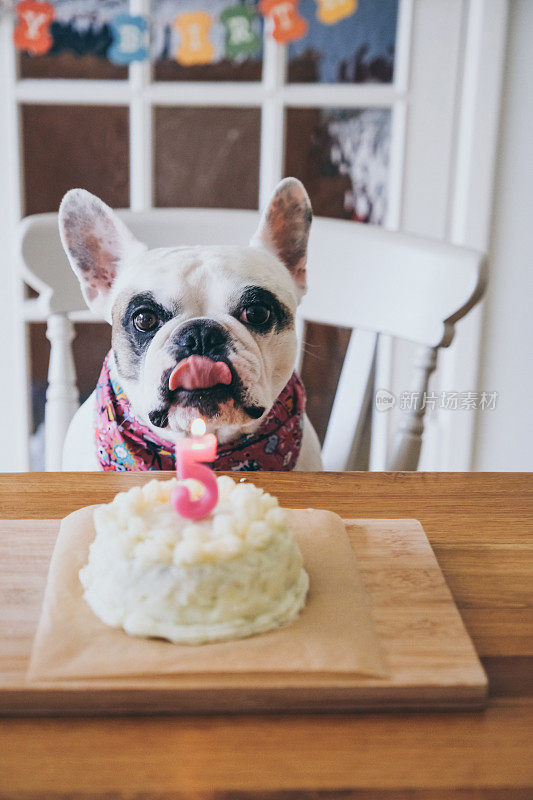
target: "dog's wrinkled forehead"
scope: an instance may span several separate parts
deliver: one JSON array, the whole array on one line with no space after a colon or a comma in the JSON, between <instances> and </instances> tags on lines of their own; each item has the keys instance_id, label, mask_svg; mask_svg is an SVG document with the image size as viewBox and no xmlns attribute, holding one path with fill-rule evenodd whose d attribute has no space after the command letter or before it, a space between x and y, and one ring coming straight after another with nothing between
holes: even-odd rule
<instances>
[{"instance_id":1,"label":"dog's wrinkled forehead","mask_svg":"<svg viewBox=\"0 0 533 800\"><path fill-rule=\"evenodd\" d=\"M181 280L183 292L191 291L197 295L202 280L202 297L219 298L221 286L227 295L228 282L244 279L246 283L252 282L278 294L287 306L292 307L306 292L307 245L312 213L309 198L302 184L294 178L286 178L277 186L261 217L248 247L191 247L149 251L146 245L137 240L118 215L98 198L82 189L74 189L65 194L59 210L59 225L61 240L71 265L80 282L80 286L89 308L111 323L111 304L126 287L136 285L137 290L172 290Z\"/></svg>"},{"instance_id":2,"label":"dog's wrinkled forehead","mask_svg":"<svg viewBox=\"0 0 533 800\"><path fill-rule=\"evenodd\" d=\"M120 273L113 287L113 302L119 297L122 304L126 296L147 292L177 314L181 310L186 311L189 316L199 316L226 311L229 301L237 295L242 288L251 284L266 288L292 310L296 307L298 299L294 284L289 274L270 253L251 247L211 246L163 248L142 252Z\"/></svg>"}]
</instances>

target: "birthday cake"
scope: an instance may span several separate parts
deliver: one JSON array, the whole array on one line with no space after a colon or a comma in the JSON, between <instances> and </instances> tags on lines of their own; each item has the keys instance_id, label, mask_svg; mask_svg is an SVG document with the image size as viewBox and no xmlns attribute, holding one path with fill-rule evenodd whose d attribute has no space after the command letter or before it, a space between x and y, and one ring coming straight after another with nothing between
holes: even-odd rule
<instances>
[{"instance_id":1,"label":"birthday cake","mask_svg":"<svg viewBox=\"0 0 533 800\"><path fill-rule=\"evenodd\" d=\"M109 626L121 628L131 635L164 638L176 643L196 644L244 637L265 632L293 621L304 606L309 583L299 548L277 499L249 483L235 483L230 477L218 477L218 503L209 516L194 522L179 515L171 505L170 495L178 480L154 481L116 495L113 501L96 509L94 513L96 536L90 548L89 560L79 573L86 601L96 616ZM199 483L184 480L194 500L202 491Z\"/></svg>"}]
</instances>

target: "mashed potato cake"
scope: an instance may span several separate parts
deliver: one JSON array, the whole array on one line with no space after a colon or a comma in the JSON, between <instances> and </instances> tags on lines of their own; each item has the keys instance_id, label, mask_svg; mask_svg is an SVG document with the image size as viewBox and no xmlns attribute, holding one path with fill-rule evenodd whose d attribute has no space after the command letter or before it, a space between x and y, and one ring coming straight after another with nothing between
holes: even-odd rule
<instances>
[{"instance_id":1,"label":"mashed potato cake","mask_svg":"<svg viewBox=\"0 0 533 800\"><path fill-rule=\"evenodd\" d=\"M199 644L212 641L239 638L261 633L293 621L304 605L309 583L299 548L277 499L249 483L235 483L230 477L218 477L219 501L213 513L196 523L177 514L170 505L170 494L177 480L153 481L117 495L112 502L95 510L94 517L96 536L90 547L88 564L79 571L85 599L95 614L105 623L134 635L162 637L176 643ZM195 481L186 481L193 495L201 490Z\"/></svg>"}]
</instances>

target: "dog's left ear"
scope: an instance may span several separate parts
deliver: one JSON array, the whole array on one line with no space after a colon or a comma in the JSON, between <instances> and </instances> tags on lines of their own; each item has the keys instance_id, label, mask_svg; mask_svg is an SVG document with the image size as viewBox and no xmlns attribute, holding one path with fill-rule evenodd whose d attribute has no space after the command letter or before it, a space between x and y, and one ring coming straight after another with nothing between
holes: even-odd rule
<instances>
[{"instance_id":1,"label":"dog's left ear","mask_svg":"<svg viewBox=\"0 0 533 800\"><path fill-rule=\"evenodd\" d=\"M109 297L111 288L125 262L141 251L146 250L146 246L138 242L120 218L99 198L82 189L72 189L64 196L59 211L59 226L62 243L72 267L80 282L82 292L90 309L110 321Z\"/></svg>"},{"instance_id":2,"label":"dog's left ear","mask_svg":"<svg viewBox=\"0 0 533 800\"><path fill-rule=\"evenodd\" d=\"M257 230L251 240L250 245L268 248L284 264L292 275L300 294L304 293L306 289L307 244L312 217L312 209L308 195L302 183L294 178L286 178L278 184L262 216Z\"/></svg>"}]
</instances>

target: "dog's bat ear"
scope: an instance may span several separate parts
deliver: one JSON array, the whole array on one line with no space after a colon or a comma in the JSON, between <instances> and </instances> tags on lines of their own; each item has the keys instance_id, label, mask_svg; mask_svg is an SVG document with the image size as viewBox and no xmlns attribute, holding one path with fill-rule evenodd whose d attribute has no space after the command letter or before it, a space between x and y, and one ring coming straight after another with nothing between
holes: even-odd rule
<instances>
[{"instance_id":1,"label":"dog's bat ear","mask_svg":"<svg viewBox=\"0 0 533 800\"><path fill-rule=\"evenodd\" d=\"M300 293L305 292L306 284L307 245L312 216L311 204L307 193L302 183L294 178L286 178L279 183L262 215L258 228L251 240L250 245L267 248L284 264L291 273Z\"/></svg>"},{"instance_id":2,"label":"dog's bat ear","mask_svg":"<svg viewBox=\"0 0 533 800\"><path fill-rule=\"evenodd\" d=\"M73 189L64 196L59 209L59 228L62 243L72 267L80 282L82 291L89 308L109 320L110 310L108 301L110 290L125 260L146 248L133 235L113 211L97 197L82 189Z\"/></svg>"}]
</instances>

